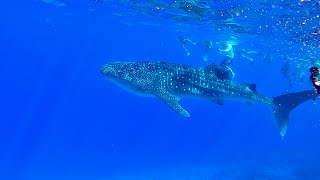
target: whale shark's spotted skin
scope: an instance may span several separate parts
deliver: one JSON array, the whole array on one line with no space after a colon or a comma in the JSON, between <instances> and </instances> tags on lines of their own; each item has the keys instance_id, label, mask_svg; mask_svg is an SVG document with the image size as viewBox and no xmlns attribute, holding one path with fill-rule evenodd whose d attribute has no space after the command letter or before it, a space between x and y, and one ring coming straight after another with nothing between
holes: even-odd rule
<instances>
[{"instance_id":1,"label":"whale shark's spotted skin","mask_svg":"<svg viewBox=\"0 0 320 180\"><path fill-rule=\"evenodd\" d=\"M203 98L209 100L218 104L223 105L225 99L242 99L249 103L256 102L261 102L269 105L273 108L273 113L277 120L278 125L280 128L280 133L283 137L287 129L289 113L291 110L301 103L313 98L317 97L316 93L312 90L291 94L281 96L274 98L267 97L257 93L254 84L242 84L232 81L227 76L222 76L223 72L216 66L212 65L202 68L187 66L179 64L160 62L115 62L104 65L101 69L101 73L120 84L125 86L131 90L134 90L144 94L154 95L161 99L176 112L186 117L190 117L190 114L178 104L181 97L188 97Z\"/></svg>"}]
</instances>

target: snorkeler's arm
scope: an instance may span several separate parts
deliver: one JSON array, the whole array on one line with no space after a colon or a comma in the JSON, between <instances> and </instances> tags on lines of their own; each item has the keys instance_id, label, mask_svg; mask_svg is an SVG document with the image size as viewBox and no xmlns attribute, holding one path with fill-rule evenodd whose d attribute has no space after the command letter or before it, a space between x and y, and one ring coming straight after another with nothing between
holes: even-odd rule
<instances>
[{"instance_id":1,"label":"snorkeler's arm","mask_svg":"<svg viewBox=\"0 0 320 180\"><path fill-rule=\"evenodd\" d=\"M185 41L190 43L194 45L196 45L196 43L189 39L185 39Z\"/></svg>"}]
</instances>

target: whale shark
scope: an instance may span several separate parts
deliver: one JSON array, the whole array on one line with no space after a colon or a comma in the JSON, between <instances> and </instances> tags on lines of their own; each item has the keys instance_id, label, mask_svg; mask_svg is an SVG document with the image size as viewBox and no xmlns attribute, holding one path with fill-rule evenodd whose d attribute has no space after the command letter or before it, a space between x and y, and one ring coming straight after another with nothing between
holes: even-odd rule
<instances>
[{"instance_id":1,"label":"whale shark","mask_svg":"<svg viewBox=\"0 0 320 180\"><path fill-rule=\"evenodd\" d=\"M309 100L314 99L318 96L314 89L298 92L286 94L274 97L268 97L261 94L257 93L255 84L245 84L239 83L229 78L220 66L213 64L203 67L196 67L179 64L164 62L152 62L144 61L142 62L111 62L103 65L100 71L106 77L113 82L130 91L136 93L158 97L173 110L184 117L190 117L190 113L179 104L180 98L199 98L211 101L219 105L223 105L225 100L232 99L241 100L248 104L259 102L269 106L275 119L280 132L281 137L284 137L287 131L290 112L299 105Z\"/></svg>"}]
</instances>

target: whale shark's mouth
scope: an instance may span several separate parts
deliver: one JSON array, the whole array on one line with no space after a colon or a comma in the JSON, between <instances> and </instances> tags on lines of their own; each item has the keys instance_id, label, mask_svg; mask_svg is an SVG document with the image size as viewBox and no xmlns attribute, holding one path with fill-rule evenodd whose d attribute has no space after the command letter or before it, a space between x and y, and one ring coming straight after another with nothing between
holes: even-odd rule
<instances>
[{"instance_id":1,"label":"whale shark's mouth","mask_svg":"<svg viewBox=\"0 0 320 180\"><path fill-rule=\"evenodd\" d=\"M110 64L107 64L103 66L100 70L101 73L106 76L110 78L118 78L118 73L117 69L114 65Z\"/></svg>"},{"instance_id":2,"label":"whale shark's mouth","mask_svg":"<svg viewBox=\"0 0 320 180\"><path fill-rule=\"evenodd\" d=\"M125 78L126 74L129 73L127 70L130 65L130 64L122 62L113 62L103 65L101 69L100 70L101 73L106 76L112 78L117 78L121 79Z\"/></svg>"}]
</instances>

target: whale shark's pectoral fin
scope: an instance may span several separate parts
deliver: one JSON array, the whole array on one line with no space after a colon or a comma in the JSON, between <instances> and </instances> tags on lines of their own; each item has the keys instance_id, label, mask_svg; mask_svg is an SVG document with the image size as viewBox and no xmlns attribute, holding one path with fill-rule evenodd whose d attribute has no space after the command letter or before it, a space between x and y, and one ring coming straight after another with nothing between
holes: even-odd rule
<instances>
[{"instance_id":1,"label":"whale shark's pectoral fin","mask_svg":"<svg viewBox=\"0 0 320 180\"><path fill-rule=\"evenodd\" d=\"M155 94L157 96L161 99L172 109L176 112L183 116L188 117L190 117L190 114L183 108L179 105L179 100L181 99L177 96L172 94L165 90L163 90Z\"/></svg>"}]
</instances>

